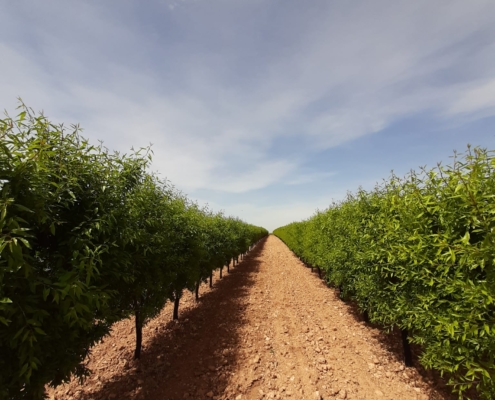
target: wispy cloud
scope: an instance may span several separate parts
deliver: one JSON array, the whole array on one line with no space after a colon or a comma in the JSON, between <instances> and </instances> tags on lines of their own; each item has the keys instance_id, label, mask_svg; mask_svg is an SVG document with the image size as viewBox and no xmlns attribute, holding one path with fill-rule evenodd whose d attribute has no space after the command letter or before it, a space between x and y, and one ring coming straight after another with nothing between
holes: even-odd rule
<instances>
[{"instance_id":1,"label":"wispy cloud","mask_svg":"<svg viewBox=\"0 0 495 400\"><path fill-rule=\"evenodd\" d=\"M337 2L318 0L309 5L294 1L159 1L143 4L132 0L123 2L118 9L97 1L68 4L47 0L42 3L20 0L15 3L5 3L0 18L0 49L4 61L0 66L0 98L3 107L13 109L18 95L37 110L43 108L50 117L60 121L81 123L91 140L102 139L109 148L121 150L154 144L155 159L153 168L190 194L203 189L234 194L265 191L266 196L278 184L294 187L329 178L335 166L311 165L318 154L379 133L406 119L428 113L438 126L462 124L495 114L495 60L491 55L495 50L495 3L490 0L466 3L462 0L432 2L424 0L416 1ZM336 180L347 178L340 172Z\"/></svg>"},{"instance_id":2,"label":"wispy cloud","mask_svg":"<svg viewBox=\"0 0 495 400\"><path fill-rule=\"evenodd\" d=\"M470 87L460 93L458 98L454 100L452 105L447 111L449 115L462 114L476 114L478 117L483 116L495 115L495 78L475 85L470 85Z\"/></svg>"}]
</instances>

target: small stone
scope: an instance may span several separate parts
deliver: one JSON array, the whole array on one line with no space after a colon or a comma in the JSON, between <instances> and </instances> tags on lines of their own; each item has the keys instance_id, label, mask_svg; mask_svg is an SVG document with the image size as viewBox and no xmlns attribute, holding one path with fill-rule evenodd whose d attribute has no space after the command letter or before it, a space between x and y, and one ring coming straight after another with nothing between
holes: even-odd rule
<instances>
[{"instance_id":1,"label":"small stone","mask_svg":"<svg viewBox=\"0 0 495 400\"><path fill-rule=\"evenodd\" d=\"M318 357L317 361L318 361L319 364L326 364L326 361L324 357Z\"/></svg>"},{"instance_id":2,"label":"small stone","mask_svg":"<svg viewBox=\"0 0 495 400\"><path fill-rule=\"evenodd\" d=\"M210 392L206 393L206 396L210 398L211 398L215 395L214 394L212 391L208 391Z\"/></svg>"},{"instance_id":3,"label":"small stone","mask_svg":"<svg viewBox=\"0 0 495 400\"><path fill-rule=\"evenodd\" d=\"M322 400L322 396L320 395L319 391L315 391L317 392L314 392L313 397L315 400Z\"/></svg>"},{"instance_id":4,"label":"small stone","mask_svg":"<svg viewBox=\"0 0 495 400\"><path fill-rule=\"evenodd\" d=\"M384 395L383 392L382 392L379 390L375 390L375 394L378 396L382 397Z\"/></svg>"},{"instance_id":5,"label":"small stone","mask_svg":"<svg viewBox=\"0 0 495 400\"><path fill-rule=\"evenodd\" d=\"M242 398L242 394L240 394L234 399L239 400L243 399Z\"/></svg>"},{"instance_id":6,"label":"small stone","mask_svg":"<svg viewBox=\"0 0 495 400\"><path fill-rule=\"evenodd\" d=\"M253 364L256 364L260 362L260 358L258 354L253 360Z\"/></svg>"},{"instance_id":7,"label":"small stone","mask_svg":"<svg viewBox=\"0 0 495 400\"><path fill-rule=\"evenodd\" d=\"M347 393L345 389L341 389L339 392L338 397L339 400L345 400L347 397Z\"/></svg>"}]
</instances>

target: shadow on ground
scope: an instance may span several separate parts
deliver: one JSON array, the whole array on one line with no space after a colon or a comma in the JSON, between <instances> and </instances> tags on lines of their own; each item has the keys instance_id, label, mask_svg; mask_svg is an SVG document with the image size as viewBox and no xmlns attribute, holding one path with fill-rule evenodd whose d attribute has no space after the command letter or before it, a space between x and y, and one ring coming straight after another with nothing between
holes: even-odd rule
<instances>
[{"instance_id":1,"label":"shadow on ground","mask_svg":"<svg viewBox=\"0 0 495 400\"><path fill-rule=\"evenodd\" d=\"M84 397L88 399L118 399L122 398L151 399L207 399L222 394L231 379L233 368L240 356L237 350L240 346L240 329L246 322L244 311L249 292L255 281L254 276L258 272L260 263L258 259L267 239L263 239L229 274L225 269L223 279L214 282L213 290L202 295L197 305L181 313L178 321L170 321L158 329L151 340L145 346L140 360L131 362L126 373L114 377L108 382L104 383L98 391Z\"/></svg>"}]
</instances>

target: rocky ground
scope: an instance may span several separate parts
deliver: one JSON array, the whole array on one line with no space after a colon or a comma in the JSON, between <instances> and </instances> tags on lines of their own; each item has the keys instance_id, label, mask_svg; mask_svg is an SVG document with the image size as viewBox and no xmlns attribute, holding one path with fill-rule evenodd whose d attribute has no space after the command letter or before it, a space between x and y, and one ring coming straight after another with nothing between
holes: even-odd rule
<instances>
[{"instance_id":1,"label":"rocky ground","mask_svg":"<svg viewBox=\"0 0 495 400\"><path fill-rule=\"evenodd\" d=\"M50 397L56 399L215 399L228 400L289 399L392 399L450 399L440 380L425 372L417 365L413 368L403 367L400 342L397 333L386 334L361 319L352 306L341 301L336 291L330 288L298 260L278 238L269 235L244 260L221 279L215 273L213 288L202 284L198 303L190 293L186 294L181 304L179 321L172 321L172 305L168 304L160 315L146 326L143 333L143 351L141 361L132 360L134 341L133 320L127 320L116 324L111 335L95 347L87 363L93 374L82 384L74 381L48 391Z\"/></svg>"}]
</instances>

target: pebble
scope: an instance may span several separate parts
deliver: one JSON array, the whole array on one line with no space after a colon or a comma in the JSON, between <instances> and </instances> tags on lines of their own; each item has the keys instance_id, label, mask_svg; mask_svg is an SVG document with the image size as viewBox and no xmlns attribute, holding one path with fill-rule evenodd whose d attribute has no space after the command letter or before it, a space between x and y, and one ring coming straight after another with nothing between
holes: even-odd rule
<instances>
[{"instance_id":1,"label":"pebble","mask_svg":"<svg viewBox=\"0 0 495 400\"><path fill-rule=\"evenodd\" d=\"M341 389L338 394L338 397L336 397L340 400L345 400L347 397L347 391L345 389Z\"/></svg>"}]
</instances>

